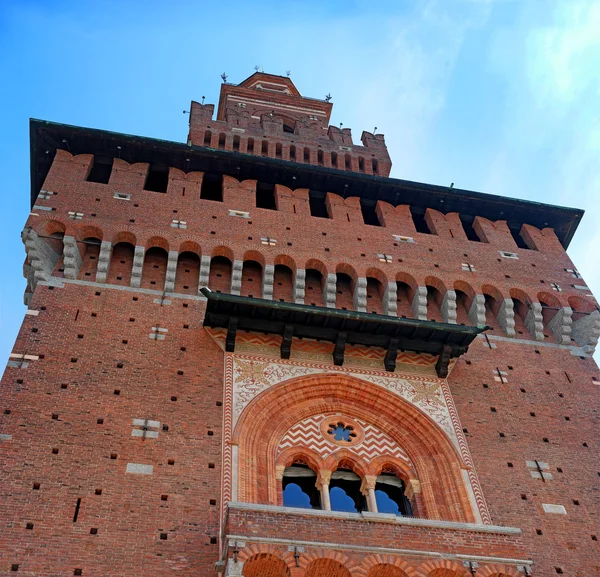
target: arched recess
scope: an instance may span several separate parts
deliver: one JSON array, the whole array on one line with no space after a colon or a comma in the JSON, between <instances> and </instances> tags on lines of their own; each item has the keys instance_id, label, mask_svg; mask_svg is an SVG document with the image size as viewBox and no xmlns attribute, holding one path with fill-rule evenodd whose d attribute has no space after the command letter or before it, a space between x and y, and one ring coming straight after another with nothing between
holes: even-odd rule
<instances>
[{"instance_id":1,"label":"arched recess","mask_svg":"<svg viewBox=\"0 0 600 577\"><path fill-rule=\"evenodd\" d=\"M292 425L305 418L335 410L351 418L359 418L371 423L388 435L403 448L415 467L422 489L423 517L462 522L475 522L474 516L462 475L464 464L454 445L442 430L426 415L415 406L395 394L369 382L346 375L314 375L287 380L264 391L251 401L240 417L234 433L233 443L238 445L239 464L259 462L265 466L244 468L239 477L244 480L238 488L238 499L243 502L277 504L276 454L279 441ZM296 403L290 403L289 398L297 399Z\"/></svg>"},{"instance_id":2,"label":"arched recess","mask_svg":"<svg viewBox=\"0 0 600 577\"><path fill-rule=\"evenodd\" d=\"M504 298L498 289L491 285L483 285L481 288L485 301L485 308L486 324L491 327L490 330L495 331L499 336L504 332L498 320L498 315L503 302Z\"/></svg>"},{"instance_id":3,"label":"arched recess","mask_svg":"<svg viewBox=\"0 0 600 577\"><path fill-rule=\"evenodd\" d=\"M65 235L66 228L64 224L58 221L53 220L46 223L43 229L42 235L46 243L52 251L58 255L58 259L54 268L52 275L59 277L64 277L64 244L63 239Z\"/></svg>"},{"instance_id":4,"label":"arched recess","mask_svg":"<svg viewBox=\"0 0 600 577\"><path fill-rule=\"evenodd\" d=\"M309 564L304 575L306 577L351 577L350 571L342 564L338 561L333 559L320 558L313 561Z\"/></svg>"},{"instance_id":5,"label":"arched recess","mask_svg":"<svg viewBox=\"0 0 600 577\"><path fill-rule=\"evenodd\" d=\"M532 336L526 325L526 319L529 312L531 301L530 297L521 289L513 288L510 291L510 296L513 302L514 310L515 331L518 337L527 339L532 337Z\"/></svg>"},{"instance_id":6,"label":"arched recess","mask_svg":"<svg viewBox=\"0 0 600 577\"><path fill-rule=\"evenodd\" d=\"M164 248L158 246L154 246L146 250L143 264L141 284L141 288L151 289L163 291L164 287L167 268L168 254Z\"/></svg>"},{"instance_id":7,"label":"arched recess","mask_svg":"<svg viewBox=\"0 0 600 577\"><path fill-rule=\"evenodd\" d=\"M175 280L175 292L179 293L197 295L199 286L200 258L199 251L186 250L179 253L178 258Z\"/></svg>"},{"instance_id":8,"label":"arched recess","mask_svg":"<svg viewBox=\"0 0 600 577\"><path fill-rule=\"evenodd\" d=\"M324 306L323 293L325 286L325 279L327 275L327 269L323 263L315 259L310 259L305 265L306 274L305 281L305 305Z\"/></svg>"},{"instance_id":9,"label":"arched recess","mask_svg":"<svg viewBox=\"0 0 600 577\"><path fill-rule=\"evenodd\" d=\"M107 283L125 286L129 286L131 279L131 273L133 265L135 246L135 238L133 238L133 243L126 241L118 241L113 247L107 279Z\"/></svg>"},{"instance_id":10,"label":"arched recess","mask_svg":"<svg viewBox=\"0 0 600 577\"><path fill-rule=\"evenodd\" d=\"M541 292L537 294L537 299L541 306L545 340L549 342L556 342L553 332L549 324L556 315L562 308L562 304L558 298L552 294L547 292Z\"/></svg>"},{"instance_id":11,"label":"arched recess","mask_svg":"<svg viewBox=\"0 0 600 577\"><path fill-rule=\"evenodd\" d=\"M353 299L355 284L358 277L356 272L351 266L344 264L339 264L336 268L336 308L348 310L355 310Z\"/></svg>"},{"instance_id":12,"label":"arched recess","mask_svg":"<svg viewBox=\"0 0 600 577\"><path fill-rule=\"evenodd\" d=\"M293 295L293 272L291 268L284 264L275 264L274 270L273 291L273 301L294 302Z\"/></svg>"},{"instance_id":13,"label":"arched recess","mask_svg":"<svg viewBox=\"0 0 600 577\"><path fill-rule=\"evenodd\" d=\"M457 324L469 325L473 324L469 315L475 296L475 291L469 284L463 281L456 281L454 284L454 290L456 294L456 302Z\"/></svg>"},{"instance_id":14,"label":"arched recess","mask_svg":"<svg viewBox=\"0 0 600 577\"><path fill-rule=\"evenodd\" d=\"M379 314L384 314L384 310L383 301L387 284L387 280L384 274L379 269L371 268L366 271L367 284L366 291L367 303L366 307L368 312Z\"/></svg>"},{"instance_id":15,"label":"arched recess","mask_svg":"<svg viewBox=\"0 0 600 577\"><path fill-rule=\"evenodd\" d=\"M89 236L85 238L77 243L80 253L82 257L82 261L79 273L79 279L95 281L97 267L101 244L101 238Z\"/></svg>"},{"instance_id":16,"label":"arched recess","mask_svg":"<svg viewBox=\"0 0 600 577\"><path fill-rule=\"evenodd\" d=\"M443 282L434 277L428 277L425 279L425 283L427 290L427 319L433 321L444 322L443 316L441 310L446 288Z\"/></svg>"},{"instance_id":17,"label":"arched recess","mask_svg":"<svg viewBox=\"0 0 600 577\"><path fill-rule=\"evenodd\" d=\"M263 268L260 263L255 260L245 260L243 263L241 287L241 296L247 296L257 298L261 298L262 294L262 282Z\"/></svg>"},{"instance_id":18,"label":"arched recess","mask_svg":"<svg viewBox=\"0 0 600 577\"><path fill-rule=\"evenodd\" d=\"M374 566L370 570L367 575L367 577L409 577L407 573L398 567L394 565L387 563L383 563Z\"/></svg>"},{"instance_id":19,"label":"arched recess","mask_svg":"<svg viewBox=\"0 0 600 577\"><path fill-rule=\"evenodd\" d=\"M396 274L397 296L397 316L403 318L413 318L414 316L412 304L418 284L415 278L411 274L401 272Z\"/></svg>"},{"instance_id":20,"label":"arched recess","mask_svg":"<svg viewBox=\"0 0 600 577\"><path fill-rule=\"evenodd\" d=\"M266 553L259 553L244 562L243 572L242 573L243 577L290 577L290 572L286 562L272 554Z\"/></svg>"}]
</instances>

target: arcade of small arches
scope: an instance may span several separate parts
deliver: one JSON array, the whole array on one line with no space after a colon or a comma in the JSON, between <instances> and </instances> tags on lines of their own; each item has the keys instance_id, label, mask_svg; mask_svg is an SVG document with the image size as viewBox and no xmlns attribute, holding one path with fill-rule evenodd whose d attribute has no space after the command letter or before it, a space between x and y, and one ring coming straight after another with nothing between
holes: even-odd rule
<instances>
[{"instance_id":1,"label":"arcade of small arches","mask_svg":"<svg viewBox=\"0 0 600 577\"><path fill-rule=\"evenodd\" d=\"M288 254L270 255L271 251L249 250L239 256L226 246L213 247L210 254L203 253L198 242L190 240L182 241L175 251L166 238L155 236L140 244L132 232L117 233L109 242L98 227L84 226L76 230L75 236L66 235L66 225L56 220L50 220L37 232L32 228L26 229L23 234L29 263L26 273L30 287L52 276L198 296L200 287L207 286L213 291L265 299L419 319L478 326L487 324L495 334L567 345L575 343L593 351L600 332L600 314L595 303L583 297L543 291L533 295L518 287L500 289L490 284L477 287L463 280L445 280L431 275L420 278L406 271L387 272L371 267L359 273L347 262L332 266L313 258L301 263Z\"/></svg>"},{"instance_id":2,"label":"arcade of small arches","mask_svg":"<svg viewBox=\"0 0 600 577\"><path fill-rule=\"evenodd\" d=\"M526 577L532 574L530 569L524 567L500 563L471 563L458 560L407 560L391 554L373 554L359 558L327 550L319 550L307 552L301 547L302 553L298 553L298 548L290 550L278 550L275 546L250 544L238 549L239 545L234 542L229 544L229 549L235 551L235 563L231 557L226 568L227 577L233 576L254 577Z\"/></svg>"}]
</instances>

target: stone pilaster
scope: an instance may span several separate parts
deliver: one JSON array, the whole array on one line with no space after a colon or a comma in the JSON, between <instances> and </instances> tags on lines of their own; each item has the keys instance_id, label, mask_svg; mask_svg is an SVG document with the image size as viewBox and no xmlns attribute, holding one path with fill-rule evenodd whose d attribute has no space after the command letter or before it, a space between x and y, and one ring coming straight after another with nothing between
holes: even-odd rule
<instances>
[{"instance_id":1,"label":"stone pilaster","mask_svg":"<svg viewBox=\"0 0 600 577\"><path fill-rule=\"evenodd\" d=\"M241 291L242 278L243 266L243 261L238 260L234 260L232 267L231 280L231 288L230 293L233 295L240 295Z\"/></svg>"},{"instance_id":2,"label":"stone pilaster","mask_svg":"<svg viewBox=\"0 0 600 577\"><path fill-rule=\"evenodd\" d=\"M164 290L166 292L174 292L175 288L175 282L177 269L178 257L178 251L169 251L168 254L167 267L165 279Z\"/></svg>"},{"instance_id":3,"label":"stone pilaster","mask_svg":"<svg viewBox=\"0 0 600 577\"><path fill-rule=\"evenodd\" d=\"M418 286L415 292L413 297L412 304L413 318L420 320L427 320L427 288L424 286Z\"/></svg>"},{"instance_id":4,"label":"stone pilaster","mask_svg":"<svg viewBox=\"0 0 600 577\"><path fill-rule=\"evenodd\" d=\"M306 273L305 269L297 269L294 277L293 292L293 298L295 304L304 304L305 300L305 287Z\"/></svg>"},{"instance_id":5,"label":"stone pilaster","mask_svg":"<svg viewBox=\"0 0 600 577\"><path fill-rule=\"evenodd\" d=\"M108 272L110 267L110 263L112 254L112 243L108 241L102 241L98 258L97 270L96 275L96 282L101 283L105 283L107 279Z\"/></svg>"},{"instance_id":6,"label":"stone pilaster","mask_svg":"<svg viewBox=\"0 0 600 577\"><path fill-rule=\"evenodd\" d=\"M139 288L141 283L142 275L145 253L145 248L142 246L136 246L134 252L134 256L131 274L131 278L130 285L132 287Z\"/></svg>"},{"instance_id":7,"label":"stone pilaster","mask_svg":"<svg viewBox=\"0 0 600 577\"><path fill-rule=\"evenodd\" d=\"M273 300L274 271L274 265L266 265L263 270L262 289L262 298L266 300Z\"/></svg>"},{"instance_id":8,"label":"stone pilaster","mask_svg":"<svg viewBox=\"0 0 600 577\"><path fill-rule=\"evenodd\" d=\"M446 323L456 324L457 320L456 291L448 289L443 297L441 308L442 317Z\"/></svg>"},{"instance_id":9,"label":"stone pilaster","mask_svg":"<svg viewBox=\"0 0 600 577\"><path fill-rule=\"evenodd\" d=\"M397 316L397 286L396 282L389 282L385 288L383 298L383 306L384 314L391 316Z\"/></svg>"},{"instance_id":10,"label":"stone pilaster","mask_svg":"<svg viewBox=\"0 0 600 577\"><path fill-rule=\"evenodd\" d=\"M356 282L353 297L353 305L355 310L359 312L366 312L367 290L367 279L363 277L359 277Z\"/></svg>"}]
</instances>

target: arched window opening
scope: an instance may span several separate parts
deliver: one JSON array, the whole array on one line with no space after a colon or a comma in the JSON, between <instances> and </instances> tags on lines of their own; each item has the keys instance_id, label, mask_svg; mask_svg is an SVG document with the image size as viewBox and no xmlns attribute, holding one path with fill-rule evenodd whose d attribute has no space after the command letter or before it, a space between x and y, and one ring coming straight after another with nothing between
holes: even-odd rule
<instances>
[{"instance_id":1,"label":"arched window opening","mask_svg":"<svg viewBox=\"0 0 600 577\"><path fill-rule=\"evenodd\" d=\"M384 289L382 284L378 279L371 277L367 277L367 312L378 314L384 314L383 305L383 295Z\"/></svg>"},{"instance_id":2,"label":"arched window opening","mask_svg":"<svg viewBox=\"0 0 600 577\"><path fill-rule=\"evenodd\" d=\"M484 293L485 302L485 306L486 324L490 326L492 331L502 332L502 329L497 319L501 304L500 302L490 295Z\"/></svg>"},{"instance_id":3,"label":"arched window opening","mask_svg":"<svg viewBox=\"0 0 600 577\"><path fill-rule=\"evenodd\" d=\"M243 577L290 577L290 571L284 560L267 553L259 553L248 560L244 562L243 571L242 573Z\"/></svg>"},{"instance_id":4,"label":"arched window opening","mask_svg":"<svg viewBox=\"0 0 600 577\"><path fill-rule=\"evenodd\" d=\"M296 160L296 147L293 145L291 145L290 148L290 160Z\"/></svg>"},{"instance_id":5,"label":"arched window opening","mask_svg":"<svg viewBox=\"0 0 600 577\"><path fill-rule=\"evenodd\" d=\"M195 295L198 294L200 265L200 257L194 252L185 251L179 254L176 272L175 283L175 293L191 294Z\"/></svg>"},{"instance_id":6,"label":"arched window opening","mask_svg":"<svg viewBox=\"0 0 600 577\"><path fill-rule=\"evenodd\" d=\"M261 153L263 156L267 156L268 154L268 142L267 140L263 140L261 146Z\"/></svg>"},{"instance_id":7,"label":"arched window opening","mask_svg":"<svg viewBox=\"0 0 600 577\"><path fill-rule=\"evenodd\" d=\"M425 209L419 207L415 207L411 206L410 210L415 227L417 232L424 234L433 234L429 228L426 222L425 217Z\"/></svg>"},{"instance_id":8,"label":"arched window opening","mask_svg":"<svg viewBox=\"0 0 600 577\"><path fill-rule=\"evenodd\" d=\"M249 138L247 142L247 152L250 154L254 153L254 140L253 138Z\"/></svg>"},{"instance_id":9,"label":"arched window opening","mask_svg":"<svg viewBox=\"0 0 600 577\"><path fill-rule=\"evenodd\" d=\"M525 322L529 309L527 305L520 300L515 298L512 298L514 308L514 312L515 330L518 335L527 338L531 336L526 326Z\"/></svg>"},{"instance_id":10,"label":"arched window opening","mask_svg":"<svg viewBox=\"0 0 600 577\"><path fill-rule=\"evenodd\" d=\"M282 159L282 145L281 143L277 143L276 146L276 158Z\"/></svg>"},{"instance_id":11,"label":"arched window opening","mask_svg":"<svg viewBox=\"0 0 600 577\"><path fill-rule=\"evenodd\" d=\"M375 493L378 512L383 513L391 513L400 516L412 516L412 510L411 505L405 494L406 488L402 479L391 473L383 473L377 477L375 488Z\"/></svg>"},{"instance_id":12,"label":"arched window opening","mask_svg":"<svg viewBox=\"0 0 600 577\"><path fill-rule=\"evenodd\" d=\"M459 218L463 227L463 229L469 241L478 242L484 242L478 235L475 230L473 226L474 220L475 217L460 214Z\"/></svg>"},{"instance_id":13,"label":"arched window opening","mask_svg":"<svg viewBox=\"0 0 600 577\"><path fill-rule=\"evenodd\" d=\"M291 125L284 123L283 126L283 132L292 134L294 133L294 129Z\"/></svg>"},{"instance_id":14,"label":"arched window opening","mask_svg":"<svg viewBox=\"0 0 600 577\"><path fill-rule=\"evenodd\" d=\"M395 284L397 285L397 316L403 318L413 318L412 301L414 297L414 292L410 286L404 282L399 281Z\"/></svg>"},{"instance_id":15,"label":"arched window opening","mask_svg":"<svg viewBox=\"0 0 600 577\"><path fill-rule=\"evenodd\" d=\"M330 218L327 208L326 201L326 194L318 191L309 190L309 205L311 216L322 218Z\"/></svg>"},{"instance_id":16,"label":"arched window opening","mask_svg":"<svg viewBox=\"0 0 600 577\"><path fill-rule=\"evenodd\" d=\"M230 293L231 287L232 263L228 258L221 256L216 256L211 259L209 278L209 287L211 291L222 293Z\"/></svg>"},{"instance_id":17,"label":"arched window opening","mask_svg":"<svg viewBox=\"0 0 600 577\"><path fill-rule=\"evenodd\" d=\"M167 166L150 164L147 172L144 190L165 193L167 192L168 183L169 167Z\"/></svg>"},{"instance_id":18,"label":"arched window opening","mask_svg":"<svg viewBox=\"0 0 600 577\"><path fill-rule=\"evenodd\" d=\"M163 291L165 282L168 257L167 251L159 247L152 247L145 252L141 283L141 288L153 289Z\"/></svg>"},{"instance_id":19,"label":"arched window opening","mask_svg":"<svg viewBox=\"0 0 600 577\"><path fill-rule=\"evenodd\" d=\"M338 168L338 156L336 152L332 152L331 155L331 163L332 167L337 168Z\"/></svg>"},{"instance_id":20,"label":"arched window opening","mask_svg":"<svg viewBox=\"0 0 600 577\"><path fill-rule=\"evenodd\" d=\"M439 290L434 287L430 285L427 285L427 315L428 319L432 321L443 322L443 317L440 310L442 302L442 296Z\"/></svg>"},{"instance_id":21,"label":"arched window opening","mask_svg":"<svg viewBox=\"0 0 600 577\"><path fill-rule=\"evenodd\" d=\"M240 149L240 139L239 135L235 135L233 139L233 151L239 151Z\"/></svg>"},{"instance_id":22,"label":"arched window opening","mask_svg":"<svg viewBox=\"0 0 600 577\"><path fill-rule=\"evenodd\" d=\"M218 147L220 149L225 149L226 137L225 133L221 133L219 134Z\"/></svg>"},{"instance_id":23,"label":"arched window opening","mask_svg":"<svg viewBox=\"0 0 600 577\"><path fill-rule=\"evenodd\" d=\"M131 272L133 265L135 247L131 244L127 242L120 242L113 246L108 276L107 274L107 283L125 286L129 286L131 279Z\"/></svg>"},{"instance_id":24,"label":"arched window opening","mask_svg":"<svg viewBox=\"0 0 600 577\"><path fill-rule=\"evenodd\" d=\"M336 286L336 307L345 310L354 310L353 299L352 280L350 276L344 273L337 273Z\"/></svg>"},{"instance_id":25,"label":"arched window opening","mask_svg":"<svg viewBox=\"0 0 600 577\"><path fill-rule=\"evenodd\" d=\"M361 480L359 476L349 469L343 468L339 468L331 474L329 489L331 508L332 511L352 512L361 512L367 509L365 497L361 492Z\"/></svg>"},{"instance_id":26,"label":"arched window opening","mask_svg":"<svg viewBox=\"0 0 600 577\"><path fill-rule=\"evenodd\" d=\"M344 158L345 160L345 168L346 170L350 170L351 168L351 156L348 154L346 154Z\"/></svg>"},{"instance_id":27,"label":"arched window opening","mask_svg":"<svg viewBox=\"0 0 600 577\"><path fill-rule=\"evenodd\" d=\"M111 175L113 162L112 158L96 155L94 155L91 166L86 179L88 182L92 182L104 184L108 184Z\"/></svg>"},{"instance_id":28,"label":"arched window opening","mask_svg":"<svg viewBox=\"0 0 600 577\"><path fill-rule=\"evenodd\" d=\"M294 302L293 295L293 274L291 269L284 265L275 265L274 272L273 297L273 301L290 302Z\"/></svg>"},{"instance_id":29,"label":"arched window opening","mask_svg":"<svg viewBox=\"0 0 600 577\"><path fill-rule=\"evenodd\" d=\"M206 147L210 147L211 143L212 134L211 131L207 130L206 130L204 134L204 138L203 145Z\"/></svg>"},{"instance_id":30,"label":"arched window opening","mask_svg":"<svg viewBox=\"0 0 600 577\"><path fill-rule=\"evenodd\" d=\"M309 163L310 161L310 152L309 148L305 147L303 151L303 160L305 163Z\"/></svg>"},{"instance_id":31,"label":"arched window opening","mask_svg":"<svg viewBox=\"0 0 600 577\"><path fill-rule=\"evenodd\" d=\"M358 158L358 163L359 171L361 172L365 172L365 165L363 156Z\"/></svg>"},{"instance_id":32,"label":"arched window opening","mask_svg":"<svg viewBox=\"0 0 600 577\"><path fill-rule=\"evenodd\" d=\"M376 213L376 201L371 201L360 198L360 202L361 210L364 222L366 225L377 226L382 226Z\"/></svg>"},{"instance_id":33,"label":"arched window opening","mask_svg":"<svg viewBox=\"0 0 600 577\"><path fill-rule=\"evenodd\" d=\"M469 315L469 309L471 304L471 300L468 295L464 292L460 290L455 289L456 297L457 324L466 325L472 325Z\"/></svg>"},{"instance_id":34,"label":"arched window opening","mask_svg":"<svg viewBox=\"0 0 600 577\"><path fill-rule=\"evenodd\" d=\"M82 255L82 262L79 273L79 279L95 281L95 277L101 245L101 240L94 237L87 237L81 242L77 242L77 247Z\"/></svg>"},{"instance_id":35,"label":"arched window opening","mask_svg":"<svg viewBox=\"0 0 600 577\"><path fill-rule=\"evenodd\" d=\"M372 158L371 161L372 167L372 171L375 175L379 174L378 167L378 161L376 158Z\"/></svg>"},{"instance_id":36,"label":"arched window opening","mask_svg":"<svg viewBox=\"0 0 600 577\"><path fill-rule=\"evenodd\" d=\"M208 173L204 173L202 180L200 195L200 199L221 202L223 202L223 178L222 174Z\"/></svg>"},{"instance_id":37,"label":"arched window opening","mask_svg":"<svg viewBox=\"0 0 600 577\"><path fill-rule=\"evenodd\" d=\"M262 292L262 266L256 261L249 260L243 262L241 289L241 296L245 296L257 298L261 298Z\"/></svg>"},{"instance_id":38,"label":"arched window opening","mask_svg":"<svg viewBox=\"0 0 600 577\"><path fill-rule=\"evenodd\" d=\"M321 509L320 498L320 493L316 486L316 473L306 465L301 463L297 463L285 469L282 482L283 506L290 507L312 509Z\"/></svg>"},{"instance_id":39,"label":"arched window opening","mask_svg":"<svg viewBox=\"0 0 600 577\"><path fill-rule=\"evenodd\" d=\"M258 182L256 190L256 208L262 208L272 210L277 210L275 195L275 185L270 183Z\"/></svg>"},{"instance_id":40,"label":"arched window opening","mask_svg":"<svg viewBox=\"0 0 600 577\"><path fill-rule=\"evenodd\" d=\"M305 286L305 304L316 306L323 306L323 276L317 269L306 269Z\"/></svg>"},{"instance_id":41,"label":"arched window opening","mask_svg":"<svg viewBox=\"0 0 600 577\"><path fill-rule=\"evenodd\" d=\"M324 163L323 151L320 149L319 149L317 155L318 165L323 167Z\"/></svg>"},{"instance_id":42,"label":"arched window opening","mask_svg":"<svg viewBox=\"0 0 600 577\"><path fill-rule=\"evenodd\" d=\"M63 240L64 236L64 232L60 231L51 234L46 240L46 242L48 245L59 257L53 271L52 276L64 277L64 244Z\"/></svg>"}]
</instances>

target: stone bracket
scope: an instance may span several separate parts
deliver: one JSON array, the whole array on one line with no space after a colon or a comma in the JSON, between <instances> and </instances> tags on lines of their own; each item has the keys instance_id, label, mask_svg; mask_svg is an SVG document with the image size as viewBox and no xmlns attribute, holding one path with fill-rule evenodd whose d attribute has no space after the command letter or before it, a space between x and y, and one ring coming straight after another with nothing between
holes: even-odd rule
<instances>
[{"instance_id":1,"label":"stone bracket","mask_svg":"<svg viewBox=\"0 0 600 577\"><path fill-rule=\"evenodd\" d=\"M294 325L286 325L284 331L281 343L280 352L282 359L289 359L291 354L292 339L294 331Z\"/></svg>"},{"instance_id":2,"label":"stone bracket","mask_svg":"<svg viewBox=\"0 0 600 577\"><path fill-rule=\"evenodd\" d=\"M342 366L344 362L344 358L345 350L346 343L347 333L343 332L338 332L334 347L333 356L333 361L336 366Z\"/></svg>"},{"instance_id":3,"label":"stone bracket","mask_svg":"<svg viewBox=\"0 0 600 577\"><path fill-rule=\"evenodd\" d=\"M443 345L443 346L437 361L435 367L437 375L441 378L447 377L449 370L449 363L451 358L452 348L448 345Z\"/></svg>"},{"instance_id":4,"label":"stone bracket","mask_svg":"<svg viewBox=\"0 0 600 577\"><path fill-rule=\"evenodd\" d=\"M232 317L229 321L225 344L226 342L225 348L227 352L234 352L235 348L236 334L239 323L239 319Z\"/></svg>"},{"instance_id":5,"label":"stone bracket","mask_svg":"<svg viewBox=\"0 0 600 577\"><path fill-rule=\"evenodd\" d=\"M384 364L386 371L393 372L396 367L396 362L398 350L399 340L396 338L392 338L386 353L384 360Z\"/></svg>"}]
</instances>

